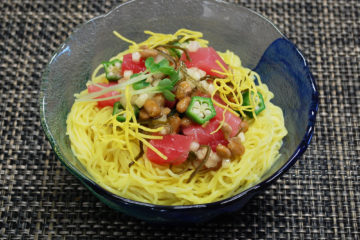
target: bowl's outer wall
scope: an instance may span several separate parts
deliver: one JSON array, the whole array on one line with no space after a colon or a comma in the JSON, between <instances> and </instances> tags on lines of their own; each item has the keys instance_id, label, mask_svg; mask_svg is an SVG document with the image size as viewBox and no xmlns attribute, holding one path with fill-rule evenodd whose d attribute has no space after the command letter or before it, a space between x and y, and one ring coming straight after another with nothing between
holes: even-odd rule
<instances>
[{"instance_id":1,"label":"bowl's outer wall","mask_svg":"<svg viewBox=\"0 0 360 240\"><path fill-rule=\"evenodd\" d=\"M154 223L164 223L172 225L200 223L207 221L221 214L227 213L231 213L240 209L255 195L261 190L255 191L245 194L236 201L226 202L224 204L214 205L211 208L207 205L196 205L196 207L189 208L180 206L176 208L154 208L147 205L139 205L121 201L121 202L111 200L105 196L103 190L96 187L92 187L83 182L86 187L97 197L111 208L129 215Z\"/></svg>"},{"instance_id":2,"label":"bowl's outer wall","mask_svg":"<svg viewBox=\"0 0 360 240\"><path fill-rule=\"evenodd\" d=\"M74 94L83 90L93 71L99 63L126 49L128 44L115 37L111 31L115 30L138 43L148 37L142 31L149 30L156 32L171 33L180 28L187 28L204 32L204 36L215 49L222 51L228 49L233 51L241 57L242 64L252 69L256 66L267 47L277 39L284 37L270 22L250 10L229 4L211 1L188 1L165 0L147 1L143 0L130 2L116 8L104 17L100 17L85 24L76 30L52 58L44 74L42 86L42 122L50 142L61 162L104 202L114 208L143 219L157 221L165 221L176 217L179 221L186 220L193 222L207 220L224 211L235 210L244 205L256 191L247 194L243 193L237 196L235 201L218 206L214 204L204 205L198 205L192 209L173 208L157 206L152 207L114 196L98 186L72 153L69 141L66 135L66 118L74 101ZM285 51L280 48L279 53L284 54L285 60L287 56L295 56L282 66L271 63L274 52L263 61L266 67L259 64L257 68L261 74L263 79L275 94L274 102L284 110L286 125L289 131L289 136L286 141L286 151L276 167L269 172L268 176L275 172L288 158L295 151L306 131L308 104L311 85L302 70L293 65L302 64L295 47L290 43L291 47ZM286 96L291 93L291 102ZM278 64L282 64L284 59L280 59ZM289 55L288 50L296 51ZM296 58L298 62L292 63Z\"/></svg>"}]
</instances>

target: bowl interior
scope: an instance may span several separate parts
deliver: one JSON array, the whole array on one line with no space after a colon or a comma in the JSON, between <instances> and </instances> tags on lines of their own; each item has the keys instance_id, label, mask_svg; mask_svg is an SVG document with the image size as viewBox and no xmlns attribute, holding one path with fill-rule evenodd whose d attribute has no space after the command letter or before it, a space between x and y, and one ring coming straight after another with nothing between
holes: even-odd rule
<instances>
[{"instance_id":1,"label":"bowl interior","mask_svg":"<svg viewBox=\"0 0 360 240\"><path fill-rule=\"evenodd\" d=\"M287 49L296 50L271 23L259 15L247 9L230 4L212 1L168 0L160 0L152 1L140 0L129 2L118 7L105 16L99 17L83 25L75 31L54 55L44 73L41 92L41 118L46 133L56 153L65 166L73 173L79 177L95 181L72 153L69 140L66 134L66 119L74 100L74 94L83 90L92 72L100 62L108 59L128 47L127 43L114 36L111 31L115 30L128 38L138 42L148 38L142 31L149 30L154 32L171 33L182 27L203 32L204 38L209 40L211 46L220 51L231 50L240 56L244 66L257 69L263 80L275 94L273 102L283 109L285 117L285 124L289 132L280 151L282 155L262 179L265 179L277 172L288 160L296 150L308 130L309 119L308 118L312 89L310 82L304 77L307 73L304 64L297 54L289 56L281 47L290 44ZM264 52L269 46L273 46L272 50L263 56ZM282 58L276 56L279 52L283 53ZM283 40L274 41L279 38Z\"/></svg>"}]
</instances>

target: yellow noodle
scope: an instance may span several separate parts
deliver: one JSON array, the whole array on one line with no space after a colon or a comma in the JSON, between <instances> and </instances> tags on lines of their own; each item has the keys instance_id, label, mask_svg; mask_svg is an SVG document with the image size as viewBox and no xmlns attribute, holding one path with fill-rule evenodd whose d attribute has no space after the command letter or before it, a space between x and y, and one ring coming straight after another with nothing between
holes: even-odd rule
<instances>
[{"instance_id":1,"label":"yellow noodle","mask_svg":"<svg viewBox=\"0 0 360 240\"><path fill-rule=\"evenodd\" d=\"M94 102L75 102L67 118L67 133L71 142L72 151L96 181L102 186L112 192L123 197L143 202L164 205L183 205L207 203L217 201L231 196L244 190L257 183L265 172L269 169L279 156L279 150L282 144L282 139L287 133L284 123L282 110L269 101L274 97L265 84L261 84L260 75L242 66L240 58L230 51L220 54L226 64L230 66L233 72L227 72L226 79L215 79L216 90L222 99L228 106L223 106L227 109L231 108L237 110L244 116L244 110L249 110L249 107L240 107L243 100L240 92L247 88L253 92L261 92L264 98L266 109L257 116L255 120L249 120L249 129L245 134L245 152L243 156L232 160L228 167L222 167L215 171L200 172L188 183L192 170L179 174L169 169L169 165L160 165L154 164L147 159L145 155L129 168L129 164L139 152L139 141L143 142L145 146L152 147L148 142L153 136L149 134L141 133L138 129L148 130L135 121L130 121L131 118L135 119L130 102L129 91L125 91L127 105L125 111L127 117L124 123L116 122L116 116L112 116L112 107L106 107L100 110ZM165 43L175 39L179 36L184 36L184 39L199 39L202 46L206 46L208 41L201 39L202 33L181 29L174 34L160 34L147 31L151 36L148 40L138 44L127 39L132 44L129 49L119 54L114 58L120 58L126 53L135 51L138 47L143 45L154 46L160 42ZM97 75L101 67L97 67L92 77L92 82L104 82L104 75ZM236 89L227 89L225 82L230 82L237 85ZM226 93L230 93L235 99L235 104L228 100ZM253 79L255 75L260 85L255 85ZM175 170L181 170L182 166L175 166ZM256 99L251 99L252 103L256 103ZM85 90L78 95L86 94ZM151 132L159 131L159 128Z\"/></svg>"}]
</instances>

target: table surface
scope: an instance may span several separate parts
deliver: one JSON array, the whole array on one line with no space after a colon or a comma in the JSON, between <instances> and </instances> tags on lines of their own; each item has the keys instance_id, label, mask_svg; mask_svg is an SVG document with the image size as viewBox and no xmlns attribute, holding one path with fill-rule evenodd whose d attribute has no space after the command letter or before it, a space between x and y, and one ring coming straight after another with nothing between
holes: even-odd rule
<instances>
[{"instance_id":1,"label":"table surface","mask_svg":"<svg viewBox=\"0 0 360 240\"><path fill-rule=\"evenodd\" d=\"M360 0L349 1L313 0L231 1L252 9L269 18L299 47L308 60L320 92L320 104L315 133L310 147L294 166L273 185L246 205L243 209L228 216L220 217L204 224L187 227L174 227L156 226L113 211L97 199L72 175L57 160L40 126L38 99L41 75L52 54L69 35L77 25L106 12L119 3L118 1L24 1L11 0L0 2L0 219L0 239L35 239L68 237L75 239L95 238L140 239L302 239L359 239L360 217L360 136L359 132L360 106Z\"/></svg>"}]
</instances>

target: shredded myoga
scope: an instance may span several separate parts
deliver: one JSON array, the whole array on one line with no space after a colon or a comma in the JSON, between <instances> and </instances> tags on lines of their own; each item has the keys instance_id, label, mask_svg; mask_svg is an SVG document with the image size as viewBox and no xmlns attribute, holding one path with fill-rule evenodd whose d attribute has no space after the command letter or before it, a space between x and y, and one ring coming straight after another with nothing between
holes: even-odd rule
<instances>
[{"instance_id":1,"label":"shredded myoga","mask_svg":"<svg viewBox=\"0 0 360 240\"><path fill-rule=\"evenodd\" d=\"M70 140L73 153L99 185L117 195L133 200L160 205L188 205L215 202L232 196L245 190L258 182L264 174L280 156L279 151L282 145L282 140L287 134L282 110L270 101L274 96L256 72L242 66L240 58L231 51L216 52L203 37L203 33L180 28L175 34L166 34L144 31L150 37L139 44L114 31L114 35L130 44L128 49L101 63L94 71L83 91L75 95L75 100L67 119L67 134Z\"/></svg>"}]
</instances>

